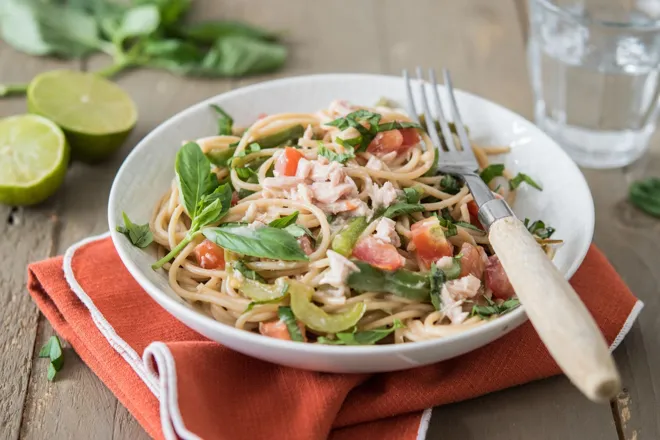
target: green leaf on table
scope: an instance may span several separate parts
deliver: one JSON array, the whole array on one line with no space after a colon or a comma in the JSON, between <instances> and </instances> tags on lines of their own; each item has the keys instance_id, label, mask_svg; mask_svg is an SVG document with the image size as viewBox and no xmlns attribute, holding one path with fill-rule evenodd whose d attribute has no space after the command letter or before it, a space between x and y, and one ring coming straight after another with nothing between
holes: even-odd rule
<instances>
[{"instance_id":1,"label":"green leaf on table","mask_svg":"<svg viewBox=\"0 0 660 440\"><path fill-rule=\"evenodd\" d=\"M203 197L213 191L217 186L217 178L210 171L211 164L202 151L198 144L193 142L189 142L182 147L177 153L175 165L175 169L182 203L191 219L195 217L199 208L199 204Z\"/></svg>"},{"instance_id":2,"label":"green leaf on table","mask_svg":"<svg viewBox=\"0 0 660 440\"><path fill-rule=\"evenodd\" d=\"M33 0L4 0L2 11L0 15L0 37L8 44L25 53L38 56L52 54L67 57L79 57L99 49L101 43L98 26L94 17L82 10Z\"/></svg>"},{"instance_id":3,"label":"green leaf on table","mask_svg":"<svg viewBox=\"0 0 660 440\"><path fill-rule=\"evenodd\" d=\"M46 343L41 348L38 355L41 358L49 358L50 362L49 363L47 375L48 380L51 381L55 378L56 373L63 367L64 361L64 357L60 339L55 335L50 337Z\"/></svg>"},{"instance_id":4,"label":"green leaf on table","mask_svg":"<svg viewBox=\"0 0 660 440\"><path fill-rule=\"evenodd\" d=\"M630 185L629 192L629 198L632 204L648 214L656 217L660 217L660 178L651 177L644 180L634 182Z\"/></svg>"},{"instance_id":5,"label":"green leaf on table","mask_svg":"<svg viewBox=\"0 0 660 440\"><path fill-rule=\"evenodd\" d=\"M226 20L209 21L185 25L178 31L189 41L209 45L221 38L232 36L246 37L258 40L276 40L275 34L255 26L241 22Z\"/></svg>"},{"instance_id":6,"label":"green leaf on table","mask_svg":"<svg viewBox=\"0 0 660 440\"><path fill-rule=\"evenodd\" d=\"M153 240L153 236L149 226L149 224L138 225L133 223L129 218L125 212L122 212L124 222L124 226L117 226L116 230L126 236L134 246L141 248L146 248Z\"/></svg>"},{"instance_id":7,"label":"green leaf on table","mask_svg":"<svg viewBox=\"0 0 660 440\"><path fill-rule=\"evenodd\" d=\"M308 261L307 257L294 237L284 230L267 226L254 229L248 226L224 226L213 228L207 228L203 230L204 236L223 248L243 255L287 261Z\"/></svg>"},{"instance_id":8,"label":"green leaf on table","mask_svg":"<svg viewBox=\"0 0 660 440\"><path fill-rule=\"evenodd\" d=\"M288 331L292 341L300 342L304 342L304 338L291 308L287 306L280 306L278 309L278 316L280 320L286 324Z\"/></svg>"},{"instance_id":9,"label":"green leaf on table","mask_svg":"<svg viewBox=\"0 0 660 440\"><path fill-rule=\"evenodd\" d=\"M155 5L149 4L144 4L130 9L125 13L116 32L116 39L122 41L128 38L132 38L150 35L156 31L160 24L160 14L159 10Z\"/></svg>"},{"instance_id":10,"label":"green leaf on table","mask_svg":"<svg viewBox=\"0 0 660 440\"><path fill-rule=\"evenodd\" d=\"M537 183L529 176L523 173L518 173L515 177L510 180L509 184L511 190L515 190L519 187L521 183L525 182L537 190L542 191L542 187Z\"/></svg>"},{"instance_id":11,"label":"green leaf on table","mask_svg":"<svg viewBox=\"0 0 660 440\"><path fill-rule=\"evenodd\" d=\"M295 211L295 212L289 215L274 220L269 223L268 226L280 229L284 229L293 224L295 224L299 214L299 211Z\"/></svg>"},{"instance_id":12,"label":"green leaf on table","mask_svg":"<svg viewBox=\"0 0 660 440\"><path fill-rule=\"evenodd\" d=\"M234 121L233 118L220 107L214 104L211 104L211 107L215 110L218 115L218 135L232 135L233 132L232 129Z\"/></svg>"},{"instance_id":13,"label":"green leaf on table","mask_svg":"<svg viewBox=\"0 0 660 440\"><path fill-rule=\"evenodd\" d=\"M266 283L265 279L255 271L248 268L242 261L239 260L232 264L233 269L237 271L242 274L245 278L262 283ZM276 299L281 299L280 297Z\"/></svg>"},{"instance_id":14,"label":"green leaf on table","mask_svg":"<svg viewBox=\"0 0 660 440\"><path fill-rule=\"evenodd\" d=\"M358 292L384 292L411 299L420 300L429 300L429 281L427 276L420 273L401 269L394 271L386 271L379 269L359 260L355 260L354 262L360 270L359 272L354 272L350 274L347 280L347 285Z\"/></svg>"},{"instance_id":15,"label":"green leaf on table","mask_svg":"<svg viewBox=\"0 0 660 440\"><path fill-rule=\"evenodd\" d=\"M416 212L421 212L425 210L424 206L418 203L417 204L401 203L395 203L389 207L384 211L383 216L392 219L402 215L404 215Z\"/></svg>"},{"instance_id":16,"label":"green leaf on table","mask_svg":"<svg viewBox=\"0 0 660 440\"><path fill-rule=\"evenodd\" d=\"M370 330L347 332L340 332L335 335L337 339L329 339L325 337L319 337L317 340L318 343L330 345L372 345L390 335L397 329L406 327L396 318L391 327L383 327Z\"/></svg>"},{"instance_id":17,"label":"green leaf on table","mask_svg":"<svg viewBox=\"0 0 660 440\"><path fill-rule=\"evenodd\" d=\"M480 174L481 179L487 184L496 177L502 176L505 168L505 164L492 164L482 170Z\"/></svg>"},{"instance_id":18,"label":"green leaf on table","mask_svg":"<svg viewBox=\"0 0 660 440\"><path fill-rule=\"evenodd\" d=\"M144 58L140 64L159 69L164 69L178 75L194 75L205 55L204 51L193 44L183 41L175 39L147 39L142 45L142 51Z\"/></svg>"},{"instance_id":19,"label":"green leaf on table","mask_svg":"<svg viewBox=\"0 0 660 440\"><path fill-rule=\"evenodd\" d=\"M257 40L242 36L232 36L218 39L203 59L198 72L202 75L208 76L235 77L272 72L279 69L284 64L287 54L287 49L280 44Z\"/></svg>"}]
</instances>

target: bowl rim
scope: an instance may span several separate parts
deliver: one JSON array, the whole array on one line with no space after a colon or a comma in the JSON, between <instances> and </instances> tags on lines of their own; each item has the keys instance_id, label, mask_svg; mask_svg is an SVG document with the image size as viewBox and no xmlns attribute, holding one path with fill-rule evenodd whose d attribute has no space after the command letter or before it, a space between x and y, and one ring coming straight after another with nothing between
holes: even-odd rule
<instances>
[{"instance_id":1,"label":"bowl rim","mask_svg":"<svg viewBox=\"0 0 660 440\"><path fill-rule=\"evenodd\" d=\"M306 81L320 81L341 79L347 81L359 79L384 80L401 80L398 76L392 75L357 73L324 73L292 76L261 82L231 90L205 99L178 112L161 123L147 134L133 149L125 159L116 174L110 192L108 204L108 222L113 243L123 263L135 280L157 303L185 325L189 326L183 319L197 322L200 327L212 327L217 333L226 333L243 343L269 346L274 348L309 354L325 354L337 356L402 354L472 339L480 335L496 333L500 329L511 329L517 327L528 319L522 305L511 312L471 329L449 336L411 343L357 346L306 344L266 337L256 333L236 328L218 321L175 300L148 279L137 265L124 250L119 240L124 236L117 232L114 211L118 206L118 183L128 165L141 150L148 148L151 140L177 120L206 107L220 98L232 97L251 93L256 90ZM529 120L495 102L463 90L456 89L457 93L488 102L500 112L528 123L538 136L545 137L565 160L569 167L567 171L575 175L576 183L583 186L589 201L583 213L588 229L588 238L582 248L578 249L577 256L565 274L566 279L570 279L584 260L592 241L595 224L595 214L593 198L585 177L579 168L566 152L555 141ZM495 340L505 334L501 330ZM179 318L175 312L184 318Z\"/></svg>"}]
</instances>

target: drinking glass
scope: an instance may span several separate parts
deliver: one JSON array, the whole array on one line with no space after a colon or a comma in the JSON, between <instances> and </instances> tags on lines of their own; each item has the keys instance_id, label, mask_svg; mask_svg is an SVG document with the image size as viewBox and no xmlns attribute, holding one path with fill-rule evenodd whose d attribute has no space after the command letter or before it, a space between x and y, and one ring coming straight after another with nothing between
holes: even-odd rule
<instances>
[{"instance_id":1,"label":"drinking glass","mask_svg":"<svg viewBox=\"0 0 660 440\"><path fill-rule=\"evenodd\" d=\"M535 118L538 125L559 143L579 165L591 168L611 168L624 166L639 158L646 151L650 137L655 129L658 111L660 44L660 1L656 0L529 0L530 36L528 44L528 59L535 102Z\"/></svg>"}]
</instances>

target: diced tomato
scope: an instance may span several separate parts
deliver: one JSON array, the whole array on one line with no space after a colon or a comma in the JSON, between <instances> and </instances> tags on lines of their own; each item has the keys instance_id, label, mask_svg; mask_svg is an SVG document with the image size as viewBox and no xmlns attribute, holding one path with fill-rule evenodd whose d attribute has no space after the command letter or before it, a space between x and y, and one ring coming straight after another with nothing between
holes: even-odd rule
<instances>
[{"instance_id":1,"label":"diced tomato","mask_svg":"<svg viewBox=\"0 0 660 440\"><path fill-rule=\"evenodd\" d=\"M358 259L384 270L395 270L403 267L405 263L405 259L399 254L394 245L385 242L373 236L369 236L358 241L351 254Z\"/></svg>"},{"instance_id":2,"label":"diced tomato","mask_svg":"<svg viewBox=\"0 0 660 440\"><path fill-rule=\"evenodd\" d=\"M385 154L394 151L399 152L402 148L404 138L400 130L390 130L389 131L379 132L374 138L368 146L367 151L375 154L380 153Z\"/></svg>"},{"instance_id":3,"label":"diced tomato","mask_svg":"<svg viewBox=\"0 0 660 440\"><path fill-rule=\"evenodd\" d=\"M303 156L301 152L296 149L292 147L286 147L281 155L277 161L275 165L275 171L281 176L295 176L296 174L298 163Z\"/></svg>"},{"instance_id":4,"label":"diced tomato","mask_svg":"<svg viewBox=\"0 0 660 440\"><path fill-rule=\"evenodd\" d=\"M223 249L214 243L208 240L205 240L195 247L194 251L198 264L205 269L224 269L225 267L224 253Z\"/></svg>"},{"instance_id":5,"label":"diced tomato","mask_svg":"<svg viewBox=\"0 0 660 440\"><path fill-rule=\"evenodd\" d=\"M285 340L291 340L290 334L286 325L283 321L279 320L263 322L259 322L259 330L260 334L270 337ZM303 336L304 342L307 342L305 327L305 325L299 321L297 323Z\"/></svg>"},{"instance_id":6,"label":"diced tomato","mask_svg":"<svg viewBox=\"0 0 660 440\"><path fill-rule=\"evenodd\" d=\"M235 191L232 193L231 206L236 206L234 205L238 204L239 200L238 192Z\"/></svg>"},{"instance_id":7,"label":"diced tomato","mask_svg":"<svg viewBox=\"0 0 660 440\"><path fill-rule=\"evenodd\" d=\"M306 235L303 236L297 239L298 242L301 248L306 255L311 255L314 251L310 237Z\"/></svg>"},{"instance_id":8,"label":"diced tomato","mask_svg":"<svg viewBox=\"0 0 660 440\"><path fill-rule=\"evenodd\" d=\"M403 142L402 146L406 147L410 147L415 145L420 142L420 136L416 128L407 128L405 129L401 129L400 131L403 137Z\"/></svg>"},{"instance_id":9,"label":"diced tomato","mask_svg":"<svg viewBox=\"0 0 660 440\"><path fill-rule=\"evenodd\" d=\"M475 226L481 229L484 229L478 218L478 213L479 209L476 203L473 200L469 202L468 201L467 205L470 216L470 223Z\"/></svg>"},{"instance_id":10,"label":"diced tomato","mask_svg":"<svg viewBox=\"0 0 660 440\"><path fill-rule=\"evenodd\" d=\"M482 255L482 254L486 255L482 247L476 247L469 243L463 243L459 253L463 256L460 261L461 269L460 278L471 274L480 280L481 280L483 275L486 264Z\"/></svg>"},{"instance_id":11,"label":"diced tomato","mask_svg":"<svg viewBox=\"0 0 660 440\"><path fill-rule=\"evenodd\" d=\"M492 293L495 298L504 299L508 299L514 296L515 292L505 272L497 255L494 255L489 257L485 270L485 285L492 290Z\"/></svg>"},{"instance_id":12,"label":"diced tomato","mask_svg":"<svg viewBox=\"0 0 660 440\"><path fill-rule=\"evenodd\" d=\"M417 254L422 261L427 266L445 256L453 256L453 246L446 238L443 231L440 226L439 221L437 217L431 217L416 223L411 226L412 238Z\"/></svg>"}]
</instances>

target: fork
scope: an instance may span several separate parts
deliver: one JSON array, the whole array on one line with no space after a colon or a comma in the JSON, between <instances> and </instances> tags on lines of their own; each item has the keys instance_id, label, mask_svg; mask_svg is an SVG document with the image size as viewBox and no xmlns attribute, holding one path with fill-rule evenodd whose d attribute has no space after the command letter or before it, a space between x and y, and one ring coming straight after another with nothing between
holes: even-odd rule
<instances>
[{"instance_id":1,"label":"fork","mask_svg":"<svg viewBox=\"0 0 660 440\"><path fill-rule=\"evenodd\" d=\"M605 402L614 397L621 388L620 377L605 341L594 320L572 287L542 250L525 226L519 220L505 201L494 197L490 189L477 173L478 165L458 109L449 72L444 68L443 73L448 102L459 143L455 143L442 107L434 69L429 69L430 87L426 85L421 68L417 67L419 93L427 131L439 158L437 172L457 177L466 183L479 209L478 217L488 234L490 243L498 257L516 293L536 331L554 359L574 385L592 401ZM413 93L413 82L405 69L403 73L407 93L409 114L415 122L420 123ZM431 96L441 133L436 129L427 94Z\"/></svg>"}]
</instances>

